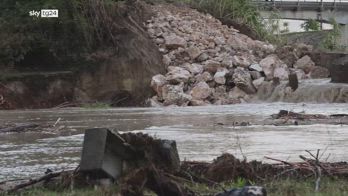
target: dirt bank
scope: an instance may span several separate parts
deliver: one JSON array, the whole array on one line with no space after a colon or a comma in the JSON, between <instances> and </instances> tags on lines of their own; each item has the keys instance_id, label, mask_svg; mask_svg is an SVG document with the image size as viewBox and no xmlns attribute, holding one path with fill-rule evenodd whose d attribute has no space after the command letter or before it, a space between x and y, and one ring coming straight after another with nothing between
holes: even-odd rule
<instances>
[{"instance_id":1,"label":"dirt bank","mask_svg":"<svg viewBox=\"0 0 348 196\"><path fill-rule=\"evenodd\" d=\"M107 103L113 106L136 106L143 105L145 99L153 94L149 85L153 75L164 72L165 68L162 63L162 58L156 47L147 34L143 25L145 21L151 17L152 11L145 2L139 1L131 3L127 3L123 2L119 2L114 14L113 22L114 38L117 43L117 49L111 48L96 52L90 56L98 62L93 66L81 66L77 71L75 70L67 76L48 73L39 73L35 72L31 74L20 72L13 70L15 77L5 72L1 78L0 99L0 109L29 108L47 108L56 106L64 102L102 102ZM108 54L107 50L114 51Z\"/></svg>"}]
</instances>

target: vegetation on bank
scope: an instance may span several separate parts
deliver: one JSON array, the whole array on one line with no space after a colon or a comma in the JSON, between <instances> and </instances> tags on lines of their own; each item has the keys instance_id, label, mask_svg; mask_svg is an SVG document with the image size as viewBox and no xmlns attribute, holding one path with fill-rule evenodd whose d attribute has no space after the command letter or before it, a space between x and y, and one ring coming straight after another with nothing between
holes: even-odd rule
<instances>
[{"instance_id":1,"label":"vegetation on bank","mask_svg":"<svg viewBox=\"0 0 348 196\"><path fill-rule=\"evenodd\" d=\"M252 4L251 0L181 0L200 10L209 13L215 17L224 20L230 20L240 24L246 25L254 31L259 39L266 40L274 43L278 40L273 34L272 29L268 28L260 14L258 8Z\"/></svg>"},{"instance_id":2,"label":"vegetation on bank","mask_svg":"<svg viewBox=\"0 0 348 196\"><path fill-rule=\"evenodd\" d=\"M117 52L117 34L122 30L118 24L116 19L118 15L125 14L116 10L120 7L120 2L133 2L130 0L53 0L21 0L17 1L9 0L0 1L0 37L3 38L0 44L0 67L13 67L14 65L20 68L25 68L34 65L40 70L49 70L53 67L57 70L69 69L83 65L93 65L113 55ZM273 15L266 23L260 15L258 8L248 0L161 0L168 2L183 2L202 11L207 12L220 19L224 20L228 20L248 26L257 36L258 39L266 40L272 43L284 43L279 30L279 17L275 11ZM336 41L339 34L339 25L333 22L334 29L321 45L325 48L332 50L339 48ZM59 9L59 18L43 18L29 15L29 12L34 10L38 11L42 9ZM307 23L303 28L312 29L316 29L319 25L313 20ZM147 2L158 2L158 0L144 0Z\"/></svg>"},{"instance_id":3,"label":"vegetation on bank","mask_svg":"<svg viewBox=\"0 0 348 196\"><path fill-rule=\"evenodd\" d=\"M119 7L120 0L38 0L21 0L17 1L9 0L4 0L0 2L0 37L4 38L0 45L0 66L18 66L23 68L34 65L42 70L49 69L52 67L65 68L70 68L81 64L88 65L92 64L99 60L108 56L112 56L117 50L117 34L120 30L115 19L119 14L125 14L115 10ZM272 41L274 38L265 27L256 7L251 4L250 0L175 0L189 4L196 8L210 13L214 16L221 19L229 19L248 26L257 33L260 38ZM29 11L39 11L42 9L59 9L59 18L43 18L29 15ZM145 0L148 2L157 2L154 0ZM127 0L126 3L131 2Z\"/></svg>"},{"instance_id":4,"label":"vegetation on bank","mask_svg":"<svg viewBox=\"0 0 348 196\"><path fill-rule=\"evenodd\" d=\"M119 13L113 11L117 4L117 0L91 0L87 1L81 0L23 0L16 1L10 0L2 0L0 4L0 36L2 40L0 43L0 65L4 66L15 65L42 65L41 69L49 69L49 66L54 67L65 65L69 66L93 62L93 52L107 48L117 48L117 44L113 34L115 27L111 24L113 16ZM39 11L42 9L59 9L59 18L43 18L29 15L29 11Z\"/></svg>"},{"instance_id":5,"label":"vegetation on bank","mask_svg":"<svg viewBox=\"0 0 348 196\"><path fill-rule=\"evenodd\" d=\"M235 182L229 182L221 183L221 186L206 186L208 185L194 183L190 184L191 183L186 184L189 188L193 190L198 192L203 195L212 194L223 191L222 188L228 190L234 188L240 188L246 185L253 185L253 184L265 187L267 191L268 195L273 196L310 196L314 195L319 196L344 196L348 194L348 188L346 185L348 182L348 180L344 179L337 179L323 178L321 182L321 187L319 192L314 192L314 181L316 180L311 178L306 180L285 179L279 180L275 180L271 182L256 183L252 182L248 182L242 179L240 179ZM60 195L75 196L85 196L104 195L102 196L114 195L119 192L119 188L116 186L109 188L92 188L80 189L66 190L54 191L49 189L39 188L26 190L21 192L21 196L34 196L38 195L43 196L56 196ZM156 194L148 190L144 195L155 196Z\"/></svg>"}]
</instances>

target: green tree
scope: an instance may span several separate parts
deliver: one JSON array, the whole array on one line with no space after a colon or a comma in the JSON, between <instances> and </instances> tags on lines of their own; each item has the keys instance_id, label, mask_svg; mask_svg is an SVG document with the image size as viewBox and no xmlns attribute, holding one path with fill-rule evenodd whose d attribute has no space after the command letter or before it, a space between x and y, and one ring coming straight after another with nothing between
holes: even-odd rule
<instances>
[{"instance_id":1,"label":"green tree","mask_svg":"<svg viewBox=\"0 0 348 196\"><path fill-rule=\"evenodd\" d=\"M334 50L339 48L339 46L337 41L341 34L340 30L340 26L339 25L334 19L330 19L330 24L332 25L332 29L327 35L323 41L322 43L323 47L330 50Z\"/></svg>"},{"instance_id":2,"label":"green tree","mask_svg":"<svg viewBox=\"0 0 348 196\"><path fill-rule=\"evenodd\" d=\"M313 19L310 19L308 20L302 24L301 23L301 28L302 28L306 31L316 31L320 30L320 23L317 21Z\"/></svg>"}]
</instances>

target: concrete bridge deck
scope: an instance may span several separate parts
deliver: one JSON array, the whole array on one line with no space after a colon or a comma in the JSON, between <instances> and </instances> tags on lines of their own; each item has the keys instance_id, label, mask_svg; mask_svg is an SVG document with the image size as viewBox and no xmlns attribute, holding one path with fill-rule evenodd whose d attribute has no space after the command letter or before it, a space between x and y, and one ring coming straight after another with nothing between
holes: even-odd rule
<instances>
[{"instance_id":1,"label":"concrete bridge deck","mask_svg":"<svg viewBox=\"0 0 348 196\"><path fill-rule=\"evenodd\" d=\"M277 1L267 0L253 0L252 3L257 5L260 9L261 15L265 18L269 18L272 12L276 11L282 19L291 19L302 20L315 19L324 22L328 22L333 18L340 26L341 36L339 42L341 46L348 47L348 0L336 0L328 1L316 0L312 1L304 0L293 0L295 1L287 0L285 1L281 0Z\"/></svg>"},{"instance_id":2,"label":"concrete bridge deck","mask_svg":"<svg viewBox=\"0 0 348 196\"><path fill-rule=\"evenodd\" d=\"M348 12L348 0L342 0L326 1L322 1L318 0L312 1L305 0L299 1L300 0L294 1L282 1L284 0L276 1L278 0L274 1L268 0L270 1L262 0L252 0L253 3L259 5L257 6L262 6L267 9L271 10L275 8L285 10L290 10L294 11L301 10L314 10L318 11L329 10L334 10L338 11L338 10L342 11L343 10Z\"/></svg>"}]
</instances>

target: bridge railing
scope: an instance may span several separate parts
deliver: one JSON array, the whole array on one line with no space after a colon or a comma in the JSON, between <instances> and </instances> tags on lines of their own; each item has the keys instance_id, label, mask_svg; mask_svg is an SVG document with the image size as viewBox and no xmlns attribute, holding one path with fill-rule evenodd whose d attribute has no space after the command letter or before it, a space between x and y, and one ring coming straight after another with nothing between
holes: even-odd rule
<instances>
[{"instance_id":1,"label":"bridge railing","mask_svg":"<svg viewBox=\"0 0 348 196\"><path fill-rule=\"evenodd\" d=\"M252 0L252 3L260 7L273 8L277 8L306 9L318 9L322 10L333 9L347 9L348 11L348 0Z\"/></svg>"}]
</instances>

